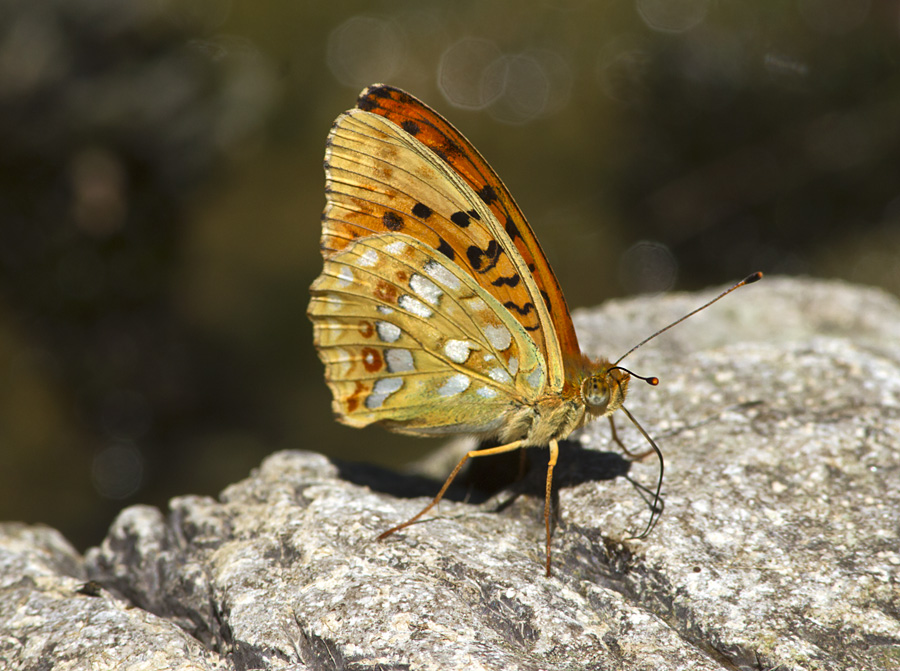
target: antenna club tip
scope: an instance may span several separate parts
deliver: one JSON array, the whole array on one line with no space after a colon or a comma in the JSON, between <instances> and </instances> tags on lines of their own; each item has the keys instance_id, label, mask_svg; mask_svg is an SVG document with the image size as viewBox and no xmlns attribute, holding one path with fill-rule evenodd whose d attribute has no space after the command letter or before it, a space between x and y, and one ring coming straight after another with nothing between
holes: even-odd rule
<instances>
[{"instance_id":1,"label":"antenna club tip","mask_svg":"<svg viewBox=\"0 0 900 671\"><path fill-rule=\"evenodd\" d=\"M651 385L652 386L657 386L659 383L659 379L656 377L648 377L650 378L646 378L647 383Z\"/></svg>"},{"instance_id":2,"label":"antenna club tip","mask_svg":"<svg viewBox=\"0 0 900 671\"><path fill-rule=\"evenodd\" d=\"M760 270L750 275L743 280L743 284L748 284L756 282L763 278L763 274Z\"/></svg>"}]
</instances>

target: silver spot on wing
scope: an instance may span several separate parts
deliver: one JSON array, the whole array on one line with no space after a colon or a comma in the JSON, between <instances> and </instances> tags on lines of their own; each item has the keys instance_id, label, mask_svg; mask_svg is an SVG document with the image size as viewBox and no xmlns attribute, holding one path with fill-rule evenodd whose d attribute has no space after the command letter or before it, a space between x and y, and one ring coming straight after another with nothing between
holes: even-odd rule
<instances>
[{"instance_id":1,"label":"silver spot on wing","mask_svg":"<svg viewBox=\"0 0 900 671\"><path fill-rule=\"evenodd\" d=\"M415 315L426 319L431 317L433 313L431 309L420 301L407 294L402 294L398 301L398 305L403 309Z\"/></svg>"},{"instance_id":2,"label":"silver spot on wing","mask_svg":"<svg viewBox=\"0 0 900 671\"><path fill-rule=\"evenodd\" d=\"M386 399L401 388L404 381L400 378L383 378L376 381L371 394L366 398L365 405L368 409L376 409L381 407Z\"/></svg>"},{"instance_id":3,"label":"silver spot on wing","mask_svg":"<svg viewBox=\"0 0 900 671\"><path fill-rule=\"evenodd\" d=\"M434 283L422 275L418 274L413 274L409 281L410 286L414 293L425 301L433 306L437 306L440 298L443 294L442 290Z\"/></svg>"},{"instance_id":4,"label":"silver spot on wing","mask_svg":"<svg viewBox=\"0 0 900 671\"><path fill-rule=\"evenodd\" d=\"M388 372L393 373L401 373L415 370L414 360L410 351L406 349L387 349L384 356L387 366Z\"/></svg>"},{"instance_id":5,"label":"silver spot on wing","mask_svg":"<svg viewBox=\"0 0 900 671\"><path fill-rule=\"evenodd\" d=\"M401 329L392 323L383 321L376 321L376 331L379 338L382 342L392 343L398 340L401 334Z\"/></svg>"},{"instance_id":6,"label":"silver spot on wing","mask_svg":"<svg viewBox=\"0 0 900 671\"><path fill-rule=\"evenodd\" d=\"M455 374L448 379L441 388L437 390L438 395L447 397L459 394L466 390L471 385L471 379L467 376L463 374Z\"/></svg>"},{"instance_id":7,"label":"silver spot on wing","mask_svg":"<svg viewBox=\"0 0 900 671\"><path fill-rule=\"evenodd\" d=\"M458 364L462 364L466 362L472 350L476 348L475 344L469 341L450 339L445 344L443 350L448 359Z\"/></svg>"}]
</instances>

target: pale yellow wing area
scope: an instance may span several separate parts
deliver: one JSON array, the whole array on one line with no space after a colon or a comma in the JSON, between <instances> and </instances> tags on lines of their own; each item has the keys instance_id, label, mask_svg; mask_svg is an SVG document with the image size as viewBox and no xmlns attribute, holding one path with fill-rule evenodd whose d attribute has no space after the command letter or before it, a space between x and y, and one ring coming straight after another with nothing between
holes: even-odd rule
<instances>
[{"instance_id":1,"label":"pale yellow wing area","mask_svg":"<svg viewBox=\"0 0 900 671\"><path fill-rule=\"evenodd\" d=\"M493 200L475 192L468 182L443 158L417 139L415 135L377 114L355 109L338 117L329 136L326 158L326 193L328 201L323 219L322 249L326 259L355 241L366 237L389 233L409 235L427 246L432 254L441 255L467 275L517 321L535 343L546 363L548 391L558 391L564 385L564 374L559 340L542 293L532 274L533 264L526 262L511 236L489 205Z\"/></svg>"},{"instance_id":2,"label":"pale yellow wing area","mask_svg":"<svg viewBox=\"0 0 900 671\"><path fill-rule=\"evenodd\" d=\"M356 427L379 423L396 431L423 435L450 433L490 434L500 429L505 412L535 401L546 384L543 357L520 323L464 270L423 242L402 233L382 233L357 239L326 258L324 270L311 287L312 298L308 311L314 325L314 341L326 369L326 380L333 394L333 409L342 422Z\"/></svg>"}]
</instances>

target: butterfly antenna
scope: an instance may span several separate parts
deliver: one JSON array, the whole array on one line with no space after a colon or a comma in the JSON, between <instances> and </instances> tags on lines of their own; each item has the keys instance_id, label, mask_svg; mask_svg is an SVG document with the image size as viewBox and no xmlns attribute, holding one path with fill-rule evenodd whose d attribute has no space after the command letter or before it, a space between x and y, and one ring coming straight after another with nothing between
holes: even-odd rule
<instances>
[{"instance_id":1,"label":"butterfly antenna","mask_svg":"<svg viewBox=\"0 0 900 671\"><path fill-rule=\"evenodd\" d=\"M653 386L657 386L659 383L659 379L654 376L641 376L626 368L618 365L614 365L607 369L607 373L613 370L620 370L635 378L639 379Z\"/></svg>"},{"instance_id":2,"label":"butterfly antenna","mask_svg":"<svg viewBox=\"0 0 900 671\"><path fill-rule=\"evenodd\" d=\"M655 442L647 432L624 406L620 406L620 408L648 442L658 458L660 466L657 484L651 509L651 516L646 527L643 532L636 536L630 538L642 539L648 536L658 521L662 512L662 508L659 504L664 471L664 461L662 453Z\"/></svg>"},{"instance_id":3,"label":"butterfly antenna","mask_svg":"<svg viewBox=\"0 0 900 671\"><path fill-rule=\"evenodd\" d=\"M630 349L614 363L614 367L625 358L648 342L716 302L736 290L746 285L760 280L763 276L763 272L755 272L706 303L690 312L663 328L657 331Z\"/></svg>"}]
</instances>

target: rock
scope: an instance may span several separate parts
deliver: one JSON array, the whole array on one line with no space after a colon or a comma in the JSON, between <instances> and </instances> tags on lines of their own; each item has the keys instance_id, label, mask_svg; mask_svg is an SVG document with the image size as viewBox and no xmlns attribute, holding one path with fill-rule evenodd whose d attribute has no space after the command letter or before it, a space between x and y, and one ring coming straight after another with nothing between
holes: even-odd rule
<instances>
[{"instance_id":1,"label":"rock","mask_svg":"<svg viewBox=\"0 0 900 671\"><path fill-rule=\"evenodd\" d=\"M59 669L77 669L137 671L164 669L180 671L207 671L236 668L216 652L206 647L173 622L142 609L133 607L126 599L115 597L98 583L88 580L84 561L59 533L49 528L12 523L0 524L0 669L18 670Z\"/></svg>"},{"instance_id":2,"label":"rock","mask_svg":"<svg viewBox=\"0 0 900 671\"><path fill-rule=\"evenodd\" d=\"M532 467L525 478L480 503L465 502L465 487L441 504L438 514L378 543L376 534L416 513L440 485L421 476L393 474L373 466L337 463L312 452L275 453L245 480L227 488L218 500L186 496L172 500L168 514L141 505L123 510L101 546L80 557L53 531L6 524L0 531L0 660L12 669L32 668L41 655L74 668L137 668L134 655L166 664L141 668L392 669L899 669L900 653L900 302L879 291L832 282L767 278L686 322L627 357L628 368L662 380L657 388L632 383L627 406L665 452L664 511L652 534L636 540L650 517L646 488L654 488L659 467L652 458L631 464L615 454L605 422L598 422L561 447L552 577L544 578L542 500L546 450L529 450ZM646 335L704 301L707 293L618 301L575 318L587 352L617 356ZM639 452L646 445L638 432L620 417L616 423L624 443Z\"/></svg>"}]
</instances>

